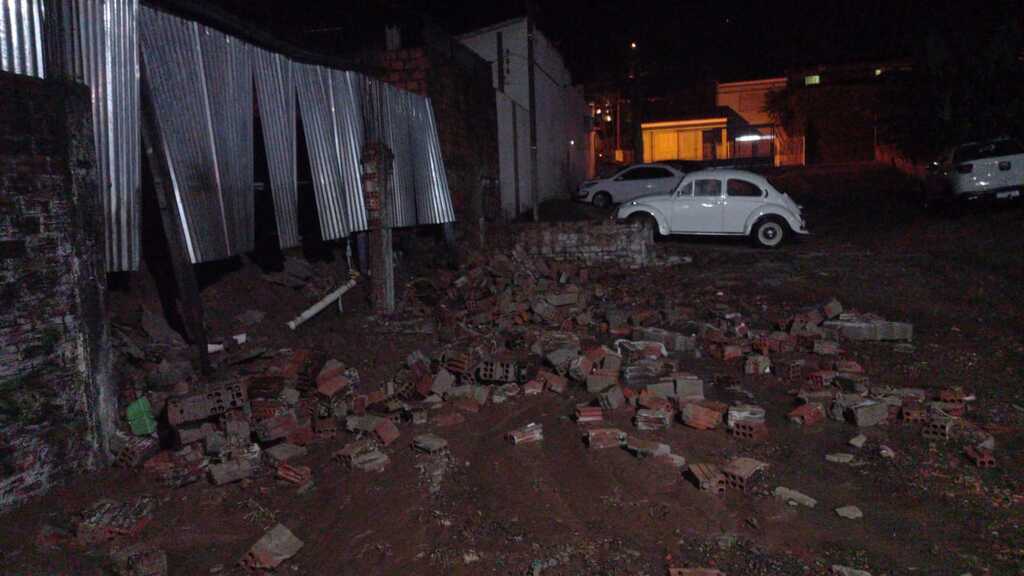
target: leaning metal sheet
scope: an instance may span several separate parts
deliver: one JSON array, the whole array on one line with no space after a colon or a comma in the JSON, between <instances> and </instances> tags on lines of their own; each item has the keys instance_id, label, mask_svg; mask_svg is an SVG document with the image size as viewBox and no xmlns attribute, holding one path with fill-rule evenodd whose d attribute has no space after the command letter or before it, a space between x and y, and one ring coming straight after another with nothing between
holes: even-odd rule
<instances>
[{"instance_id":1,"label":"leaning metal sheet","mask_svg":"<svg viewBox=\"0 0 1024 576\"><path fill-rule=\"evenodd\" d=\"M139 190L141 165L137 18L138 0L67 0L61 4L65 46L64 64L70 77L88 86L91 90L95 145L104 214L107 270L111 272L139 270L141 254L140 241L141 203Z\"/></svg>"},{"instance_id":2,"label":"leaning metal sheet","mask_svg":"<svg viewBox=\"0 0 1024 576\"><path fill-rule=\"evenodd\" d=\"M43 30L44 0L0 0L0 70L17 74L44 78Z\"/></svg>"},{"instance_id":3,"label":"leaning metal sheet","mask_svg":"<svg viewBox=\"0 0 1024 576\"><path fill-rule=\"evenodd\" d=\"M251 81L251 52L243 45L198 25L148 8L141 8L139 23L144 66L167 155L172 182L190 257L193 263L227 258L252 248L252 100Z\"/></svg>"},{"instance_id":4,"label":"leaning metal sheet","mask_svg":"<svg viewBox=\"0 0 1024 576\"><path fill-rule=\"evenodd\" d=\"M455 217L439 142L436 124L430 99L426 97L413 96L410 128L412 132L417 210L417 219L419 224L438 224L456 221Z\"/></svg>"},{"instance_id":5,"label":"leaning metal sheet","mask_svg":"<svg viewBox=\"0 0 1024 576\"><path fill-rule=\"evenodd\" d=\"M282 55L255 48L255 74L258 103L276 219L278 235L281 248L291 248L299 245L297 198L297 155L295 87L293 63Z\"/></svg>"},{"instance_id":6,"label":"leaning metal sheet","mask_svg":"<svg viewBox=\"0 0 1024 576\"><path fill-rule=\"evenodd\" d=\"M366 229L366 213L361 184L359 163L362 144L362 122L360 106L358 77L352 73L333 70L319 66L296 64L295 68L302 122L311 164L316 201L323 239L330 240L344 237L354 231Z\"/></svg>"}]
</instances>

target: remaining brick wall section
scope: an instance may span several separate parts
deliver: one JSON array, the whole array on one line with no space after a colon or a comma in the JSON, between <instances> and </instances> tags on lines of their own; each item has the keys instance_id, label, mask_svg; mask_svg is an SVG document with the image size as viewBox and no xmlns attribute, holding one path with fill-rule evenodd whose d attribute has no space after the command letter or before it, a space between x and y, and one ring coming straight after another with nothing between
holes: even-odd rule
<instances>
[{"instance_id":1,"label":"remaining brick wall section","mask_svg":"<svg viewBox=\"0 0 1024 576\"><path fill-rule=\"evenodd\" d=\"M649 264L651 232L638 225L585 222L561 223L518 224L507 227L507 232L513 236L515 245L530 255L541 256L552 259L576 261L588 264L614 263L630 267L637 267Z\"/></svg>"},{"instance_id":2,"label":"remaining brick wall section","mask_svg":"<svg viewBox=\"0 0 1024 576\"><path fill-rule=\"evenodd\" d=\"M115 395L110 386L106 320L104 309L105 286L104 253L100 199L96 177L89 92L83 87L0 72L0 206L0 510L8 509L46 490L55 482L101 462L115 418Z\"/></svg>"},{"instance_id":3,"label":"remaining brick wall section","mask_svg":"<svg viewBox=\"0 0 1024 576\"><path fill-rule=\"evenodd\" d=\"M425 46L391 51L381 51L362 54L362 61L379 71L378 78L399 88L430 97L434 108L439 140L457 218L472 230L481 215L491 219L497 216L500 205L498 188L484 183L496 181L498 174L497 122L491 65L453 39L430 38Z\"/></svg>"}]
</instances>

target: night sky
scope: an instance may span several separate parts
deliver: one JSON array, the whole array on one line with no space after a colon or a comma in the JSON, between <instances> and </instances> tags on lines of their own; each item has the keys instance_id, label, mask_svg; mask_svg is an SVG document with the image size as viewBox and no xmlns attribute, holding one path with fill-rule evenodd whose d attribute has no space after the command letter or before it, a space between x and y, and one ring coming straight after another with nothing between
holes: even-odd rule
<instances>
[{"instance_id":1,"label":"night sky","mask_svg":"<svg viewBox=\"0 0 1024 576\"><path fill-rule=\"evenodd\" d=\"M838 64L909 56L931 26L946 26L967 19L984 17L986 2L971 3L894 0L844 0L748 2L713 1L695 2L536 0L535 7L539 28L561 49L577 82L597 82L621 78L630 58L629 42L638 42L637 58L647 73L655 75L680 75L696 81L749 79L781 74L790 69L816 64ZM320 2L269 0L216 0L224 10L303 45L339 52L383 43L383 23L388 21L413 22L424 15L455 35L526 13L524 1L488 2L477 0L371 0L367 2Z\"/></svg>"}]
</instances>

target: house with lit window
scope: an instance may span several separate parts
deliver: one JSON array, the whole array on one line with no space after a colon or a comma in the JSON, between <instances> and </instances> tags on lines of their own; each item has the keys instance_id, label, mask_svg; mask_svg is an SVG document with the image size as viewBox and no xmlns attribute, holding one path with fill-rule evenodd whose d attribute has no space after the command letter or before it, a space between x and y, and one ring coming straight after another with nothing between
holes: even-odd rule
<instances>
[{"instance_id":1,"label":"house with lit window","mask_svg":"<svg viewBox=\"0 0 1024 576\"><path fill-rule=\"evenodd\" d=\"M802 138L790 137L765 111L768 94L786 87L789 80L784 77L756 80L715 84L714 109L704 113L683 115L660 113L655 109L641 125L645 161L690 160L713 162L733 162L745 164L785 165L804 163Z\"/></svg>"}]
</instances>

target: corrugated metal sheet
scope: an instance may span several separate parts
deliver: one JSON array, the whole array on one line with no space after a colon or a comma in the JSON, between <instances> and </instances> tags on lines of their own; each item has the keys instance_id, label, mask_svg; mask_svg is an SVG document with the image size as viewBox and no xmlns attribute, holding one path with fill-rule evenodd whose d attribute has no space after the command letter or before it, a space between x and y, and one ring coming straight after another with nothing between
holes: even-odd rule
<instances>
[{"instance_id":1,"label":"corrugated metal sheet","mask_svg":"<svg viewBox=\"0 0 1024 576\"><path fill-rule=\"evenodd\" d=\"M167 152L172 181L191 260L195 263L226 258L252 248L252 82L250 49L238 40L190 22L144 7L139 12L139 26L145 70L150 82L154 106Z\"/></svg>"},{"instance_id":2,"label":"corrugated metal sheet","mask_svg":"<svg viewBox=\"0 0 1024 576\"><path fill-rule=\"evenodd\" d=\"M318 66L295 64L295 71L304 132L309 153L322 236L326 240L341 238L354 231L366 229L366 214L360 176L360 158L362 143L362 125L358 78L354 73L331 70Z\"/></svg>"},{"instance_id":3,"label":"corrugated metal sheet","mask_svg":"<svg viewBox=\"0 0 1024 576\"><path fill-rule=\"evenodd\" d=\"M255 73L258 104L274 203L279 242L283 249L299 245L297 201L297 155L295 87L293 65L291 61L281 55L255 48Z\"/></svg>"},{"instance_id":4,"label":"corrugated metal sheet","mask_svg":"<svg viewBox=\"0 0 1024 576\"><path fill-rule=\"evenodd\" d=\"M0 70L29 76L44 77L43 31L44 0L0 0Z\"/></svg>"},{"instance_id":5,"label":"corrugated metal sheet","mask_svg":"<svg viewBox=\"0 0 1024 576\"><path fill-rule=\"evenodd\" d=\"M363 119L360 93L362 82L362 76L354 72L333 70L331 74L333 86L335 119L338 129L338 139L341 150L340 161L348 223L350 231L367 230L367 215L361 180L361 156L364 137Z\"/></svg>"},{"instance_id":6,"label":"corrugated metal sheet","mask_svg":"<svg viewBox=\"0 0 1024 576\"><path fill-rule=\"evenodd\" d=\"M412 95L410 128L412 136L416 190L417 218L419 224L438 224L455 221L455 217L439 142L437 128L430 98Z\"/></svg>"},{"instance_id":7,"label":"corrugated metal sheet","mask_svg":"<svg viewBox=\"0 0 1024 576\"><path fill-rule=\"evenodd\" d=\"M375 79L366 79L364 83L363 98L363 111L366 124L366 140L381 142L388 146L394 156L391 180L392 196L390 225L394 227L414 226L416 222L416 207L414 181L414 172L409 124L410 93L399 90L390 85Z\"/></svg>"},{"instance_id":8,"label":"corrugated metal sheet","mask_svg":"<svg viewBox=\"0 0 1024 576\"><path fill-rule=\"evenodd\" d=\"M61 5L66 43L64 63L69 76L91 88L95 143L105 220L107 271L130 271L139 269L141 208L139 191L140 179L139 85L137 21L138 0L65 0Z\"/></svg>"},{"instance_id":9,"label":"corrugated metal sheet","mask_svg":"<svg viewBox=\"0 0 1024 576\"><path fill-rule=\"evenodd\" d=\"M203 64L215 151L216 173L219 179L229 251L234 254L253 250L255 233L253 170L253 84L252 47L234 37L200 26L199 41Z\"/></svg>"}]
</instances>

